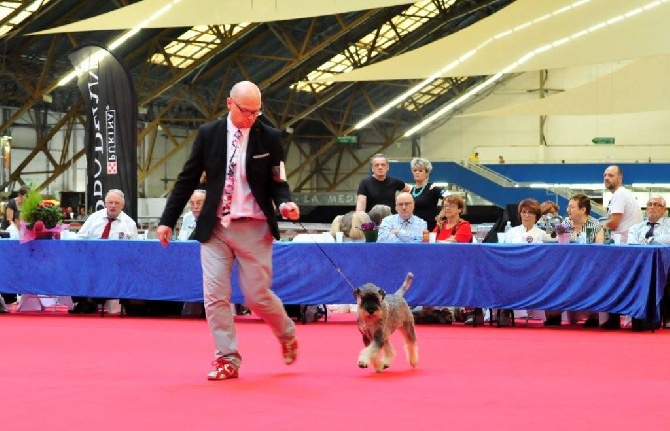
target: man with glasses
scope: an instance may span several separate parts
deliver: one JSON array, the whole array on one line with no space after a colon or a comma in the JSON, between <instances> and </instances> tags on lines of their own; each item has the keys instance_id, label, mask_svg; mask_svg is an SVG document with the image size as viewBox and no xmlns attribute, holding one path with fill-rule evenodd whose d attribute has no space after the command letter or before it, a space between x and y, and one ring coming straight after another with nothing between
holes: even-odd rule
<instances>
[{"instance_id":1,"label":"man with glasses","mask_svg":"<svg viewBox=\"0 0 670 431\"><path fill-rule=\"evenodd\" d=\"M407 192L402 192L397 196L395 205L397 214L393 214L384 218L379 228L379 232L377 242L397 243L404 242L421 242L424 230L427 230L427 222L413 214L414 208L414 200L411 194Z\"/></svg>"},{"instance_id":2,"label":"man with glasses","mask_svg":"<svg viewBox=\"0 0 670 431\"><path fill-rule=\"evenodd\" d=\"M134 239L138 237L137 223L123 211L125 204L125 197L123 191L116 189L112 189L107 192L104 202L105 208L101 209L90 215L77 233L78 238L85 239L100 239L111 240ZM89 314L96 313L98 308L97 304L106 302L106 298L72 297L75 306L68 312L72 314Z\"/></svg>"},{"instance_id":3,"label":"man with glasses","mask_svg":"<svg viewBox=\"0 0 670 431\"><path fill-rule=\"evenodd\" d=\"M658 194L652 194L647 202L646 209L646 220L632 226L629 230L627 244L659 244L666 245L670 244L670 218L667 217L667 210L665 198ZM665 293L662 299L661 306L662 312L666 319L670 316L670 282L665 286ZM651 329L647 321L640 319L632 319L632 331L642 331ZM654 322L653 327L655 330L660 326L660 322Z\"/></svg>"},{"instance_id":4,"label":"man with glasses","mask_svg":"<svg viewBox=\"0 0 670 431\"><path fill-rule=\"evenodd\" d=\"M670 244L670 218L666 217L667 211L665 199L661 195L655 194L648 199L646 210L647 219L639 223L632 226L629 230L627 244Z\"/></svg>"},{"instance_id":5,"label":"man with glasses","mask_svg":"<svg viewBox=\"0 0 670 431\"><path fill-rule=\"evenodd\" d=\"M201 189L196 189L193 193L188 203L190 211L185 214L182 220L181 228L177 238L178 240L183 241L190 239L191 235L195 229L196 223L205 200L206 191Z\"/></svg>"},{"instance_id":6,"label":"man with glasses","mask_svg":"<svg viewBox=\"0 0 670 431\"><path fill-rule=\"evenodd\" d=\"M191 153L178 177L160 220L157 235L163 246L167 246L172 236L172 230L192 193L198 186L202 173L206 173L206 197L192 237L200 242L205 312L215 346L214 370L207 375L208 380L224 380L237 378L242 359L240 355L231 307L231 276L234 260L238 263L240 287L248 307L268 324L281 345L283 359L286 364L292 364L297 359L298 349L294 322L288 316L281 301L270 289L272 282L272 239L280 239L275 207L284 219L298 220L300 214L298 206L292 201L283 166L284 152L279 131L257 120L261 113L261 90L248 80L234 85L227 100L228 114L225 118L201 126L193 144Z\"/></svg>"}]
</instances>

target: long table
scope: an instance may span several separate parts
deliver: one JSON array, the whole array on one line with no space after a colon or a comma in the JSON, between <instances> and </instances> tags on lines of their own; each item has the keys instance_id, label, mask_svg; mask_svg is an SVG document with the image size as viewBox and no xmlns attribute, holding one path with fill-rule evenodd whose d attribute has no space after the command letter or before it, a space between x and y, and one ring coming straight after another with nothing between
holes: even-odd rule
<instances>
[{"instance_id":1,"label":"long table","mask_svg":"<svg viewBox=\"0 0 670 431\"><path fill-rule=\"evenodd\" d=\"M354 303L352 289L370 281L391 293L399 287L408 271L414 273L414 282L405 297L412 305L449 305L525 309L609 311L630 315L642 319L656 314L668 276L670 265L670 248L661 246L550 244L445 244L295 243L275 242L273 256L273 290L287 303ZM14 240L0 240L0 270L3 293L22 293L184 301L202 300L202 283L199 243L192 241L174 242L164 249L157 240L106 241L102 240L40 240L22 244ZM233 302L244 302L234 276Z\"/></svg>"}]
</instances>

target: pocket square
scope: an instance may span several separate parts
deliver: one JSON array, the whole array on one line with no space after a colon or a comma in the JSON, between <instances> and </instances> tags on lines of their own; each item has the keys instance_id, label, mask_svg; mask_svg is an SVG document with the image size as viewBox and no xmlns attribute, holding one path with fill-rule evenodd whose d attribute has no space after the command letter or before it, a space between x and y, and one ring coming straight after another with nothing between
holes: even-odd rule
<instances>
[{"instance_id":1,"label":"pocket square","mask_svg":"<svg viewBox=\"0 0 670 431\"><path fill-rule=\"evenodd\" d=\"M254 155L253 158L256 159L262 158L266 157L269 157L270 155L270 153L262 153L264 154Z\"/></svg>"}]
</instances>

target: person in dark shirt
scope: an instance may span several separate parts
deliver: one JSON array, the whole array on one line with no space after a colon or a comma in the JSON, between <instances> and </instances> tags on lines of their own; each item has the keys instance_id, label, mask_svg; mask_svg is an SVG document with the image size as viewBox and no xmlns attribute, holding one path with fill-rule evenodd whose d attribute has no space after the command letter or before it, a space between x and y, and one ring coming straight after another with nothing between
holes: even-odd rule
<instances>
[{"instance_id":1,"label":"person in dark shirt","mask_svg":"<svg viewBox=\"0 0 670 431\"><path fill-rule=\"evenodd\" d=\"M357 198L356 211L362 211L369 212L376 204L383 204L395 209L395 197L397 191L409 192L409 187L402 181L398 179L387 175L389 168L388 159L384 154L378 153L371 158L371 162L372 176L365 178L360 181L357 193Z\"/></svg>"},{"instance_id":2,"label":"person in dark shirt","mask_svg":"<svg viewBox=\"0 0 670 431\"><path fill-rule=\"evenodd\" d=\"M2 224L1 229L6 229L12 223L16 228L20 230L20 211L24 200L30 188L24 185L19 188L17 196L9 201L5 209L5 218Z\"/></svg>"},{"instance_id":3,"label":"person in dark shirt","mask_svg":"<svg viewBox=\"0 0 670 431\"><path fill-rule=\"evenodd\" d=\"M433 183L429 182L429 175L432 169L432 165L430 161L424 158L413 158L410 164L415 184L410 190L415 202L414 214L426 221L428 230L432 232L436 225L436 217L440 209L438 205L444 193L443 189L434 185Z\"/></svg>"}]
</instances>

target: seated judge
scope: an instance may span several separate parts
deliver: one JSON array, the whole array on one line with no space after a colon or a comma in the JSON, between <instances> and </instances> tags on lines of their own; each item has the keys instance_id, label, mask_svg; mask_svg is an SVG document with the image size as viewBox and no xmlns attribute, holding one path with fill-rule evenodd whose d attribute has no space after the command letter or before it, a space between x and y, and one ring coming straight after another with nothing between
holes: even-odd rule
<instances>
[{"instance_id":1,"label":"seated judge","mask_svg":"<svg viewBox=\"0 0 670 431\"><path fill-rule=\"evenodd\" d=\"M124 193L120 190L116 189L111 189L106 194L104 203L106 207L91 214L78 232L78 237L82 239L109 239L116 240L137 238L138 234L137 226L134 220L129 216L123 212L125 201ZM98 299L94 301L93 298L73 297L73 302L77 303L69 312L73 314L88 314L97 312L97 302L104 302L105 299Z\"/></svg>"},{"instance_id":2,"label":"seated judge","mask_svg":"<svg viewBox=\"0 0 670 431\"><path fill-rule=\"evenodd\" d=\"M197 220L205 200L206 191L202 189L196 189L193 193L188 203L190 211L185 214L183 218L181 228L177 240L188 240L195 228Z\"/></svg>"},{"instance_id":3,"label":"seated judge","mask_svg":"<svg viewBox=\"0 0 670 431\"><path fill-rule=\"evenodd\" d=\"M467 243L472 242L472 231L471 224L467 221L462 219L461 215L464 209L464 200L458 195L453 194L444 198L441 211L436 218L437 223L433 231L437 233L436 242Z\"/></svg>"},{"instance_id":4,"label":"seated judge","mask_svg":"<svg viewBox=\"0 0 670 431\"><path fill-rule=\"evenodd\" d=\"M383 219L379 228L379 232L377 242L397 243L406 242L421 242L424 230L427 230L427 222L413 214L414 208L414 200L410 192L402 192L396 198L396 208L397 214L393 214Z\"/></svg>"},{"instance_id":5,"label":"seated judge","mask_svg":"<svg viewBox=\"0 0 670 431\"><path fill-rule=\"evenodd\" d=\"M364 233L360 228L361 224L366 223L371 221L369 215L363 211L351 211L343 215L338 215L333 221L331 225L330 233L334 238L337 232L342 232L343 236L346 241L360 241L364 240Z\"/></svg>"},{"instance_id":6,"label":"seated judge","mask_svg":"<svg viewBox=\"0 0 670 431\"><path fill-rule=\"evenodd\" d=\"M580 193L572 196L567 207L568 219L567 224L573 228L572 239L577 240L581 233L584 232L586 237L586 244L596 243L601 244L604 242L604 231L600 222L590 215L591 209L591 205L590 200L587 195ZM598 312L572 312L568 312L571 321L578 321L581 315L586 314L586 319L582 326L588 328L599 327ZM543 326L560 326L562 323L562 311L554 310L547 310L545 313L546 319Z\"/></svg>"},{"instance_id":7,"label":"seated judge","mask_svg":"<svg viewBox=\"0 0 670 431\"><path fill-rule=\"evenodd\" d=\"M518 206L518 213L521 224L510 229L505 235L505 243L521 244L530 243L541 243L545 232L536 225L542 214L540 204L534 199L527 198L521 201ZM509 326L513 310L498 310L498 327Z\"/></svg>"},{"instance_id":8,"label":"seated judge","mask_svg":"<svg viewBox=\"0 0 670 431\"><path fill-rule=\"evenodd\" d=\"M665 199L661 195L655 194L648 199L646 210L646 220L640 223L633 225L629 230L627 244L670 244L670 218L666 217L667 211Z\"/></svg>"},{"instance_id":9,"label":"seated judge","mask_svg":"<svg viewBox=\"0 0 670 431\"><path fill-rule=\"evenodd\" d=\"M190 239L191 235L194 230L203 205L206 197L206 191L202 189L196 189L191 196L188 203L190 211L184 215L180 231L177 239L181 241ZM204 317L204 305L203 301L199 301L195 302L184 302L182 308L181 315L185 317Z\"/></svg>"}]
</instances>

